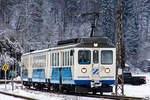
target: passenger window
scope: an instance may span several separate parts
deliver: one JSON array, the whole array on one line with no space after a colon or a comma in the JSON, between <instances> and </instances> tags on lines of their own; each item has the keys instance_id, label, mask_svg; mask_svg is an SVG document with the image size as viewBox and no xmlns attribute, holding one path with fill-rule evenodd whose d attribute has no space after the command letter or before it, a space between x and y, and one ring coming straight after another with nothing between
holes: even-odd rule
<instances>
[{"instance_id":1,"label":"passenger window","mask_svg":"<svg viewBox=\"0 0 150 100\"><path fill-rule=\"evenodd\" d=\"M69 51L67 52L68 60L68 66L69 64L70 59L68 58L70 58Z\"/></svg>"},{"instance_id":2,"label":"passenger window","mask_svg":"<svg viewBox=\"0 0 150 100\"><path fill-rule=\"evenodd\" d=\"M52 53L52 66L54 66L54 53Z\"/></svg>"},{"instance_id":3,"label":"passenger window","mask_svg":"<svg viewBox=\"0 0 150 100\"><path fill-rule=\"evenodd\" d=\"M59 66L59 53L57 53L57 66Z\"/></svg>"},{"instance_id":4,"label":"passenger window","mask_svg":"<svg viewBox=\"0 0 150 100\"><path fill-rule=\"evenodd\" d=\"M110 50L103 50L101 53L101 63L104 64L112 64L113 62L113 52Z\"/></svg>"},{"instance_id":5,"label":"passenger window","mask_svg":"<svg viewBox=\"0 0 150 100\"><path fill-rule=\"evenodd\" d=\"M91 62L91 52L88 50L80 50L78 53L78 63L81 64L90 64Z\"/></svg>"},{"instance_id":6,"label":"passenger window","mask_svg":"<svg viewBox=\"0 0 150 100\"><path fill-rule=\"evenodd\" d=\"M68 60L67 52L65 52L65 66L69 65L67 64Z\"/></svg>"},{"instance_id":7,"label":"passenger window","mask_svg":"<svg viewBox=\"0 0 150 100\"><path fill-rule=\"evenodd\" d=\"M99 54L98 50L94 50L93 53L93 63L97 64L99 61Z\"/></svg>"},{"instance_id":8,"label":"passenger window","mask_svg":"<svg viewBox=\"0 0 150 100\"><path fill-rule=\"evenodd\" d=\"M63 54L63 67L65 63L64 51Z\"/></svg>"}]
</instances>

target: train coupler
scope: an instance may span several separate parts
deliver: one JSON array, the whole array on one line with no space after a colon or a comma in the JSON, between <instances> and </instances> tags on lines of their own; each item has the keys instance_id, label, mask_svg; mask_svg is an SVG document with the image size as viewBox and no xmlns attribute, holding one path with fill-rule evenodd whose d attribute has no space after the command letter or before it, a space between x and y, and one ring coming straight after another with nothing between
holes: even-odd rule
<instances>
[{"instance_id":1,"label":"train coupler","mask_svg":"<svg viewBox=\"0 0 150 100\"><path fill-rule=\"evenodd\" d=\"M101 82L98 80L92 80L91 83L91 88L95 88L100 87L102 86L102 82Z\"/></svg>"}]
</instances>

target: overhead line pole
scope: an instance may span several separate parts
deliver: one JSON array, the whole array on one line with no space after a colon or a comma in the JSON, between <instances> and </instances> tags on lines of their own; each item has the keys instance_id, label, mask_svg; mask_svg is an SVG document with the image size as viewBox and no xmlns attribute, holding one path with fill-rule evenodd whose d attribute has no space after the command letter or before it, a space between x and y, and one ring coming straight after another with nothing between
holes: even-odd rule
<instances>
[{"instance_id":1,"label":"overhead line pole","mask_svg":"<svg viewBox=\"0 0 150 100\"><path fill-rule=\"evenodd\" d=\"M117 19L117 34L116 47L117 51L116 66L116 79L115 94L118 95L122 95L123 97L124 93L124 84L123 73L125 66L125 47L123 39L123 32L122 28L123 30L122 19L122 12L123 14L122 4L123 0L118 0L118 4ZM120 77L118 73L119 67L121 67L122 71L122 75ZM118 80L122 81L121 82L121 84L118 84Z\"/></svg>"}]
</instances>

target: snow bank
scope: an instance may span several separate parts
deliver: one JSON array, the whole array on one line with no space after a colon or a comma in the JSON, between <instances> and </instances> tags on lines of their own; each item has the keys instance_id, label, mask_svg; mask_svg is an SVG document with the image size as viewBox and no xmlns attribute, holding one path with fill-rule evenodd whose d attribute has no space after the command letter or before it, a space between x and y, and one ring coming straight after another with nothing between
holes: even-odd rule
<instances>
[{"instance_id":1,"label":"snow bank","mask_svg":"<svg viewBox=\"0 0 150 100\"><path fill-rule=\"evenodd\" d=\"M125 95L127 96L140 97L149 98L150 100L150 73L136 73L138 74L133 74L133 76L146 76L146 84L140 85L125 85L124 87ZM115 88L114 86L114 90L115 92Z\"/></svg>"},{"instance_id":2,"label":"snow bank","mask_svg":"<svg viewBox=\"0 0 150 100\"><path fill-rule=\"evenodd\" d=\"M14 83L14 89L16 90L12 91L11 88L12 90L11 83L10 83L8 84L7 85L7 90L5 90L5 86L4 84L0 84L0 90L3 91L16 94L25 96L38 99L39 100L112 100L110 99L105 99L93 98L87 97L73 96L69 95L71 96L65 95L61 95L52 93L44 92L30 90L26 90L28 89L21 90L21 84L18 84ZM4 100L11 100L11 99L1 99ZM13 98L12 100L15 100ZM17 98L16 100L18 100Z\"/></svg>"},{"instance_id":3,"label":"snow bank","mask_svg":"<svg viewBox=\"0 0 150 100\"><path fill-rule=\"evenodd\" d=\"M24 99L18 98L11 96L0 94L0 100L26 100Z\"/></svg>"}]
</instances>

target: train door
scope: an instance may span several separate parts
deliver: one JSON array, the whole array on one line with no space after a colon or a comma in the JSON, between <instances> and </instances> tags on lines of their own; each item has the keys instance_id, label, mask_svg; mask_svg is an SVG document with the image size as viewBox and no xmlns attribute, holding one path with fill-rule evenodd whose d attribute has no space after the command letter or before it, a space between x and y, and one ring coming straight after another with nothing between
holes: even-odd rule
<instances>
[{"instance_id":1,"label":"train door","mask_svg":"<svg viewBox=\"0 0 150 100\"><path fill-rule=\"evenodd\" d=\"M100 76L99 71L100 73L99 64L99 50L97 49L93 49L91 53L92 55L91 59L92 59L91 63L92 61L92 80L97 81L95 80L99 80L100 77L99 74Z\"/></svg>"}]
</instances>

